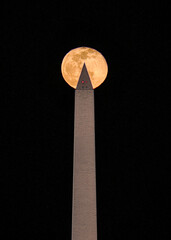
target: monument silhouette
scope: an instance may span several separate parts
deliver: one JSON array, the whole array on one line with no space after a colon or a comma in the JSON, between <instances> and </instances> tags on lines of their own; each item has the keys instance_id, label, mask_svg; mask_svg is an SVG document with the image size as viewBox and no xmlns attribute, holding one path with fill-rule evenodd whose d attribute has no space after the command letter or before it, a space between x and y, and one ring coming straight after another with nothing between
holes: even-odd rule
<instances>
[{"instance_id":1,"label":"monument silhouette","mask_svg":"<svg viewBox=\"0 0 171 240\"><path fill-rule=\"evenodd\" d=\"M73 194L72 217L72 240L97 240L97 228L96 205L96 185L95 162L95 131L94 108L94 91L85 64L84 64L75 92L75 104L74 127L74 153L73 176Z\"/></svg>"},{"instance_id":2,"label":"monument silhouette","mask_svg":"<svg viewBox=\"0 0 171 240\"><path fill-rule=\"evenodd\" d=\"M73 165L73 188L72 211L72 240L97 240L97 217L96 194L96 170L95 147L95 122L94 99L94 86L99 86L104 80L107 75L107 63L102 55L94 49L82 47L81 48L73 49L64 57L61 70L64 78L69 85L75 87L75 97L74 120L74 152L73 156L74 160ZM90 71L92 79L90 77L87 69L86 62L92 71ZM76 74L81 70L81 71L80 76ZM81 69L80 66L84 66ZM79 79L75 77L77 75Z\"/></svg>"}]
</instances>

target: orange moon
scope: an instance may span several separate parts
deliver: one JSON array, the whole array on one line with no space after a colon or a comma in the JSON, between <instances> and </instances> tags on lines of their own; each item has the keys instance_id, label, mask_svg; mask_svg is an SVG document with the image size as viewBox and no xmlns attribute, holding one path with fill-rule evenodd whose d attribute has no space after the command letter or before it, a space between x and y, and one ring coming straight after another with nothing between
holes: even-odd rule
<instances>
[{"instance_id":1,"label":"orange moon","mask_svg":"<svg viewBox=\"0 0 171 240\"><path fill-rule=\"evenodd\" d=\"M62 63L61 68L62 75L65 81L72 87L76 89L83 65L85 63L88 72L92 83L93 88L96 88L103 83L107 76L108 70L107 62L106 61L102 54L96 50L92 48L84 47L81 47L73 49L67 53L63 59Z\"/></svg>"}]
</instances>

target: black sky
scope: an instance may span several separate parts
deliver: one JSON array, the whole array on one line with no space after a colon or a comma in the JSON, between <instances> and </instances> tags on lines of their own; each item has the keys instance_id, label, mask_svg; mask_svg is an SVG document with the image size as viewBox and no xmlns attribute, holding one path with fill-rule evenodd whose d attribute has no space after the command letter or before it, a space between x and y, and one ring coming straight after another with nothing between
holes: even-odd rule
<instances>
[{"instance_id":1,"label":"black sky","mask_svg":"<svg viewBox=\"0 0 171 240\"><path fill-rule=\"evenodd\" d=\"M63 57L70 50L77 47L84 46L95 48L103 54L108 62L109 72L106 80L95 92L96 144L98 239L136 239L140 240L159 239L163 240L168 239L168 211L169 207L168 178L168 124L168 99L169 93L166 74L168 53L168 45L167 38L169 26L167 4L161 1L149 5L142 2L101 1L83 2L77 3L61 1L54 3L18 3L14 2L10 4L6 1L3 7L3 30L4 34L2 45L3 52L2 65L4 69L1 107L3 124L2 125L3 140L1 145L3 150L2 163L6 163L3 168L3 188L2 195L4 200L6 234L4 239L54 239L67 240L71 238L72 182L73 152L74 100L74 90L66 84L62 77L60 68Z\"/></svg>"}]
</instances>

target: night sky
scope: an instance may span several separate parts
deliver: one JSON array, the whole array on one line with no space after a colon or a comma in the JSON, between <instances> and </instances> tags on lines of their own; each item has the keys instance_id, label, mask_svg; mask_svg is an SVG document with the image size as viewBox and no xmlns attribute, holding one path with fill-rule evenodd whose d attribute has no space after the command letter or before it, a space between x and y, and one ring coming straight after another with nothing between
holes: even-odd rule
<instances>
[{"instance_id":1,"label":"night sky","mask_svg":"<svg viewBox=\"0 0 171 240\"><path fill-rule=\"evenodd\" d=\"M94 48L102 53L107 61L109 70L107 79L99 88L95 89L95 121L96 143L97 207L98 240L115 240L134 239L138 240L159 239L163 240L168 239L169 224L168 219L169 200L168 173L169 154L168 133L168 125L169 93L166 76L168 53L168 46L167 37L169 28L167 4L161 1L155 2L151 5L139 2L103 1L85 1L78 3L62 1L33 3L24 1L18 5L15 0L10 5L7 0L3 7L3 40L2 45L3 86L1 96L1 127L3 138L1 145L2 153L1 164L5 163L5 167L1 167L3 184L2 196L5 201L2 207L5 211L3 219L5 234L1 239L24 239L34 240L54 239L67 240L71 239L72 191L73 147L74 113L74 90L63 79L61 73L61 62L66 53L76 47L85 46Z\"/></svg>"}]
</instances>

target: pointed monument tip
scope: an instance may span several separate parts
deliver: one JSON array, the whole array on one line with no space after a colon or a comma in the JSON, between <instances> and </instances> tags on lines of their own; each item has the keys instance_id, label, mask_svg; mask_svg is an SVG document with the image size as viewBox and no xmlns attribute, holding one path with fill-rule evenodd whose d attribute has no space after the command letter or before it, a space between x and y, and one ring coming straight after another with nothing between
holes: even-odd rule
<instances>
[{"instance_id":1,"label":"pointed monument tip","mask_svg":"<svg viewBox=\"0 0 171 240\"><path fill-rule=\"evenodd\" d=\"M76 89L77 90L93 90L93 87L89 76L85 62L84 62L81 73L79 79Z\"/></svg>"},{"instance_id":2,"label":"pointed monument tip","mask_svg":"<svg viewBox=\"0 0 171 240\"><path fill-rule=\"evenodd\" d=\"M86 71L87 71L87 73L89 76L88 72L87 67L85 62L84 62L81 72ZM80 75L81 77L81 74Z\"/></svg>"}]
</instances>

